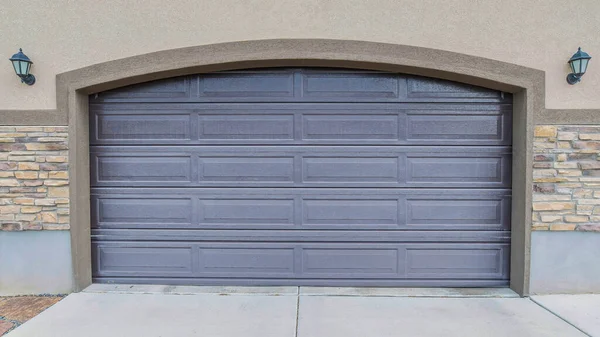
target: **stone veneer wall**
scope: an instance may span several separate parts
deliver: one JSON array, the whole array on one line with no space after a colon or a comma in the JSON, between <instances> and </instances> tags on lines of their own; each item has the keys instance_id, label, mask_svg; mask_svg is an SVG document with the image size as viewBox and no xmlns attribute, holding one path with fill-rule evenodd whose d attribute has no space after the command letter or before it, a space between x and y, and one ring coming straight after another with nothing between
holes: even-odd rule
<instances>
[{"instance_id":1,"label":"stone veneer wall","mask_svg":"<svg viewBox=\"0 0 600 337\"><path fill-rule=\"evenodd\" d=\"M5 231L40 230L69 230L69 204L68 147L67 127L0 126L0 230Z\"/></svg>"},{"instance_id":2,"label":"stone veneer wall","mask_svg":"<svg viewBox=\"0 0 600 337\"><path fill-rule=\"evenodd\" d=\"M586 126L564 125L560 126L542 125L535 127L533 177L534 182L533 191L533 230L569 231L573 230L584 231L600 231L600 126Z\"/></svg>"}]
</instances>

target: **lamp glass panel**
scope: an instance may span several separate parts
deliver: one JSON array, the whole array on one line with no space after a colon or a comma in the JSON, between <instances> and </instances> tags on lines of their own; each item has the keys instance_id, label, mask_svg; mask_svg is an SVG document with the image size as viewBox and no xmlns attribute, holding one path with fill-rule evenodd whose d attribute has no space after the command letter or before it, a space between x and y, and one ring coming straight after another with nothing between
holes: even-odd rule
<instances>
[{"instance_id":1,"label":"lamp glass panel","mask_svg":"<svg viewBox=\"0 0 600 337\"><path fill-rule=\"evenodd\" d=\"M589 60L590 59L582 59L581 62L581 72L582 74L586 72Z\"/></svg>"},{"instance_id":2,"label":"lamp glass panel","mask_svg":"<svg viewBox=\"0 0 600 337\"><path fill-rule=\"evenodd\" d=\"M21 61L20 64L21 71L21 75L25 75L24 76L28 75L29 69L29 63L24 61Z\"/></svg>"},{"instance_id":3,"label":"lamp glass panel","mask_svg":"<svg viewBox=\"0 0 600 337\"><path fill-rule=\"evenodd\" d=\"M17 75L20 75L20 70L19 61L12 61L14 69Z\"/></svg>"},{"instance_id":4,"label":"lamp glass panel","mask_svg":"<svg viewBox=\"0 0 600 337\"><path fill-rule=\"evenodd\" d=\"M572 67L573 73L578 74L580 73L581 61L582 60L578 59L572 62Z\"/></svg>"}]
</instances>

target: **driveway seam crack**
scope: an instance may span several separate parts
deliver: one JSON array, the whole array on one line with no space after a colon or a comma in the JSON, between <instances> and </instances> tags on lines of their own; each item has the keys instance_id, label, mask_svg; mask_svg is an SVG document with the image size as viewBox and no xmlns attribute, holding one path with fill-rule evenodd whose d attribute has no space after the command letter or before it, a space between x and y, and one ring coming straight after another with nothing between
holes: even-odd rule
<instances>
[{"instance_id":1,"label":"driveway seam crack","mask_svg":"<svg viewBox=\"0 0 600 337\"><path fill-rule=\"evenodd\" d=\"M296 307L296 318L295 333L294 337L297 337L298 335L299 323L299 319L300 301L300 288L298 288L297 300Z\"/></svg>"},{"instance_id":2,"label":"driveway seam crack","mask_svg":"<svg viewBox=\"0 0 600 337\"><path fill-rule=\"evenodd\" d=\"M585 335L589 337L594 337L572 323L555 312L542 304L535 300L531 297L529 297L529 300L536 304L558 318L576 329Z\"/></svg>"}]
</instances>

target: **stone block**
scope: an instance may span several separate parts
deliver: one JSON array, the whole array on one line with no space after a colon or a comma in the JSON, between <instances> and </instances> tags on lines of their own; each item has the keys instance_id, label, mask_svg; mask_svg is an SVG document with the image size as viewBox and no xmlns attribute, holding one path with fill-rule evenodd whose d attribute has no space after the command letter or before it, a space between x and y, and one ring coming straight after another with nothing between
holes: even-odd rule
<instances>
[{"instance_id":1,"label":"stone block","mask_svg":"<svg viewBox=\"0 0 600 337\"><path fill-rule=\"evenodd\" d=\"M36 171L19 171L15 172L15 177L18 179L37 179L38 177L38 172Z\"/></svg>"},{"instance_id":2,"label":"stone block","mask_svg":"<svg viewBox=\"0 0 600 337\"><path fill-rule=\"evenodd\" d=\"M550 225L549 224L541 223L533 223L532 226L532 230L548 230L550 229Z\"/></svg>"},{"instance_id":3,"label":"stone block","mask_svg":"<svg viewBox=\"0 0 600 337\"><path fill-rule=\"evenodd\" d=\"M550 225L550 230L553 231L571 231L575 229L577 225L575 224L568 224L554 223Z\"/></svg>"},{"instance_id":4,"label":"stone block","mask_svg":"<svg viewBox=\"0 0 600 337\"><path fill-rule=\"evenodd\" d=\"M17 205L3 205L5 206L0 206L0 214L14 214L19 213L21 206Z\"/></svg>"},{"instance_id":5,"label":"stone block","mask_svg":"<svg viewBox=\"0 0 600 337\"><path fill-rule=\"evenodd\" d=\"M25 146L27 150L32 151L51 151L64 150L68 149L67 145L63 144L53 143L26 143Z\"/></svg>"},{"instance_id":6,"label":"stone block","mask_svg":"<svg viewBox=\"0 0 600 337\"><path fill-rule=\"evenodd\" d=\"M563 221L563 217L559 215L545 215L545 214L540 216L542 222L546 223L557 222L561 222Z\"/></svg>"},{"instance_id":7,"label":"stone block","mask_svg":"<svg viewBox=\"0 0 600 337\"><path fill-rule=\"evenodd\" d=\"M538 211L550 211L567 210L571 210L575 208L573 202L533 202L533 210Z\"/></svg>"},{"instance_id":8,"label":"stone block","mask_svg":"<svg viewBox=\"0 0 600 337\"><path fill-rule=\"evenodd\" d=\"M52 180L48 179L44 181L44 185L47 186L65 186L69 184L70 183L66 180Z\"/></svg>"},{"instance_id":9,"label":"stone block","mask_svg":"<svg viewBox=\"0 0 600 337\"><path fill-rule=\"evenodd\" d=\"M584 161L582 162L576 163L574 164L578 164L581 169L586 170L600 170L600 162L598 161Z\"/></svg>"},{"instance_id":10,"label":"stone block","mask_svg":"<svg viewBox=\"0 0 600 337\"><path fill-rule=\"evenodd\" d=\"M558 148L561 149L571 149L571 142L563 141L559 141L557 144Z\"/></svg>"},{"instance_id":11,"label":"stone block","mask_svg":"<svg viewBox=\"0 0 600 337\"><path fill-rule=\"evenodd\" d=\"M594 133L596 134L590 133L582 133L580 134L579 135L579 139L584 140L600 140L600 133Z\"/></svg>"},{"instance_id":12,"label":"stone block","mask_svg":"<svg viewBox=\"0 0 600 337\"><path fill-rule=\"evenodd\" d=\"M34 205L34 203L35 199L31 198L15 198L13 200L15 204L24 205Z\"/></svg>"},{"instance_id":13,"label":"stone block","mask_svg":"<svg viewBox=\"0 0 600 337\"><path fill-rule=\"evenodd\" d=\"M533 200L536 201L570 201L572 196L568 195L546 194L545 194L534 194L533 196Z\"/></svg>"},{"instance_id":14,"label":"stone block","mask_svg":"<svg viewBox=\"0 0 600 337\"><path fill-rule=\"evenodd\" d=\"M566 215L564 218L566 222L577 223L589 222L589 217L584 215Z\"/></svg>"},{"instance_id":15,"label":"stone block","mask_svg":"<svg viewBox=\"0 0 600 337\"><path fill-rule=\"evenodd\" d=\"M22 225L20 222L7 222L3 223L0 223L0 230L5 231L19 231L23 230Z\"/></svg>"},{"instance_id":16,"label":"stone block","mask_svg":"<svg viewBox=\"0 0 600 337\"><path fill-rule=\"evenodd\" d=\"M33 203L37 206L53 206L56 204L54 199L49 199L45 198L43 199L36 199Z\"/></svg>"},{"instance_id":17,"label":"stone block","mask_svg":"<svg viewBox=\"0 0 600 337\"><path fill-rule=\"evenodd\" d=\"M48 174L48 178L53 179L67 179L69 178L68 173L67 171L50 171Z\"/></svg>"},{"instance_id":18,"label":"stone block","mask_svg":"<svg viewBox=\"0 0 600 337\"><path fill-rule=\"evenodd\" d=\"M67 162L67 157L65 156L46 156L45 158L46 162L53 163L63 163Z\"/></svg>"},{"instance_id":19,"label":"stone block","mask_svg":"<svg viewBox=\"0 0 600 337\"><path fill-rule=\"evenodd\" d=\"M576 141L572 142L573 149L583 149L600 150L600 142L596 141Z\"/></svg>"},{"instance_id":20,"label":"stone block","mask_svg":"<svg viewBox=\"0 0 600 337\"><path fill-rule=\"evenodd\" d=\"M21 206L20 212L23 213L27 214L30 213L37 213L41 211L42 209L41 207L35 206L23 206L22 208Z\"/></svg>"},{"instance_id":21,"label":"stone block","mask_svg":"<svg viewBox=\"0 0 600 337\"><path fill-rule=\"evenodd\" d=\"M38 171L39 169L39 164L30 162L22 162L18 164L18 170L23 171L31 170L34 171Z\"/></svg>"},{"instance_id":22,"label":"stone block","mask_svg":"<svg viewBox=\"0 0 600 337\"><path fill-rule=\"evenodd\" d=\"M557 135L557 126L539 125L534 127L534 136L537 137L556 137Z\"/></svg>"},{"instance_id":23,"label":"stone block","mask_svg":"<svg viewBox=\"0 0 600 337\"><path fill-rule=\"evenodd\" d=\"M51 197L64 198L68 198L69 196L69 188L67 187L49 187L48 190L48 196Z\"/></svg>"},{"instance_id":24,"label":"stone block","mask_svg":"<svg viewBox=\"0 0 600 337\"><path fill-rule=\"evenodd\" d=\"M559 140L576 140L578 137L578 133L576 132L570 132L558 131L557 138Z\"/></svg>"},{"instance_id":25,"label":"stone block","mask_svg":"<svg viewBox=\"0 0 600 337\"><path fill-rule=\"evenodd\" d=\"M15 187L20 185L17 179L0 179L0 187Z\"/></svg>"},{"instance_id":26,"label":"stone block","mask_svg":"<svg viewBox=\"0 0 600 337\"><path fill-rule=\"evenodd\" d=\"M534 184L533 187L534 192L541 193L554 193L556 189L554 184L548 184L540 183L538 184Z\"/></svg>"}]
</instances>

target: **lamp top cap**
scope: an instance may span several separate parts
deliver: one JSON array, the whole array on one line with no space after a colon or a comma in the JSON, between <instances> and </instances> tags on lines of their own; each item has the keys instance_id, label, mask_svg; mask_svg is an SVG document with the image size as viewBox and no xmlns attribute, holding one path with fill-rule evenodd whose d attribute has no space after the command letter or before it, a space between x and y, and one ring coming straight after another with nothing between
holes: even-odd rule
<instances>
[{"instance_id":1,"label":"lamp top cap","mask_svg":"<svg viewBox=\"0 0 600 337\"><path fill-rule=\"evenodd\" d=\"M589 54L581 50L581 47L579 47L577 52L571 57L571 60L584 59L591 59L591 55L590 57Z\"/></svg>"},{"instance_id":2,"label":"lamp top cap","mask_svg":"<svg viewBox=\"0 0 600 337\"><path fill-rule=\"evenodd\" d=\"M23 61L31 63L34 63L22 52L22 48L20 48L18 53L15 54L8 60L13 61Z\"/></svg>"}]
</instances>

